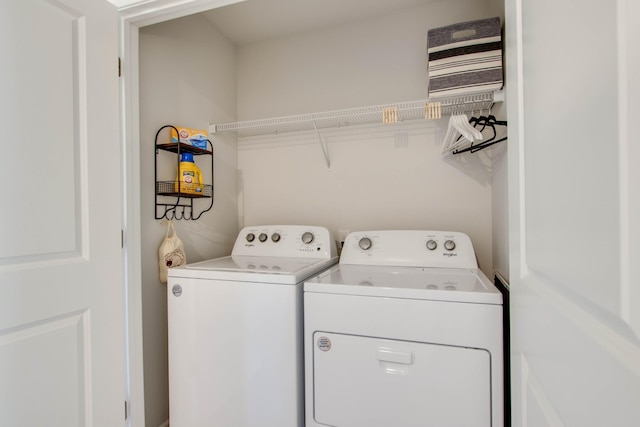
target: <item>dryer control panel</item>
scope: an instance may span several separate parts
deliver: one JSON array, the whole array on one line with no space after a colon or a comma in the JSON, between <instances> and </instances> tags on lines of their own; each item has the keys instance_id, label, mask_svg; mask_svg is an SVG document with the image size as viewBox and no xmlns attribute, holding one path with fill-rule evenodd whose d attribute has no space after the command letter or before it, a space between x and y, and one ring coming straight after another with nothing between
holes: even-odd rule
<instances>
[{"instance_id":1,"label":"dryer control panel","mask_svg":"<svg viewBox=\"0 0 640 427\"><path fill-rule=\"evenodd\" d=\"M240 232L237 238L232 252L233 256L258 256L281 257L312 258L332 258L337 256L336 244L329 230L323 227L298 225L266 225L245 227Z\"/></svg>"},{"instance_id":2,"label":"dryer control panel","mask_svg":"<svg viewBox=\"0 0 640 427\"><path fill-rule=\"evenodd\" d=\"M475 254L471 240L466 234L459 232L419 230L381 230L377 231L368 231L352 232L346 237L341 256L340 264L425 267L473 269L478 267Z\"/></svg>"}]
</instances>

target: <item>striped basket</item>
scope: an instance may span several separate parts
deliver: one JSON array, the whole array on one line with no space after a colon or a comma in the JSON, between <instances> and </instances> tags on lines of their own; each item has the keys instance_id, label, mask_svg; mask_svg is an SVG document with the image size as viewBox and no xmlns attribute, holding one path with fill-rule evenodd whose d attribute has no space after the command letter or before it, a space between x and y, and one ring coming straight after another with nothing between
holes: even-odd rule
<instances>
[{"instance_id":1,"label":"striped basket","mask_svg":"<svg viewBox=\"0 0 640 427\"><path fill-rule=\"evenodd\" d=\"M429 30L427 37L428 77L428 98L438 98L499 90L503 87L502 43L500 18L496 17L481 20L466 22Z\"/></svg>"}]
</instances>

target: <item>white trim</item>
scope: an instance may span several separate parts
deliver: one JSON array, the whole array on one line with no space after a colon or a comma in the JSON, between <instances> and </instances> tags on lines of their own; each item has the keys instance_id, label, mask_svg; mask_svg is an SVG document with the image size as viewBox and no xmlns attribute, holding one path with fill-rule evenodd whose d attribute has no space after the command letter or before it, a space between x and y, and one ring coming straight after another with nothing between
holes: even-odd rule
<instances>
[{"instance_id":1,"label":"white trim","mask_svg":"<svg viewBox=\"0 0 640 427\"><path fill-rule=\"evenodd\" d=\"M629 167L628 160L629 156L628 119L628 108L629 102L628 95L627 52L628 46L626 42L627 31L625 18L626 14L626 0L618 0L617 5L617 25L618 95L619 168L620 232L620 311L621 318L630 325L631 309L630 305L631 295L629 272L629 232L630 228L629 219Z\"/></svg>"},{"instance_id":2,"label":"white trim","mask_svg":"<svg viewBox=\"0 0 640 427\"><path fill-rule=\"evenodd\" d=\"M628 157L626 161L628 165L628 208L629 228L628 255L629 259L628 272L630 291L630 324L636 336L640 338L640 277L640 264L632 261L640 259L640 225L637 220L640 216L640 178L640 173L637 164L640 159L640 147L635 139L631 138L633 126L633 118L640 116L640 107L637 102L632 102L640 96L640 83L637 78L640 71L640 53L637 48L637 44L640 39L640 30L636 24L640 15L640 4L636 1L626 0L625 25L627 32L625 36L627 49L626 55L628 94L627 115L629 119L626 130L628 139Z\"/></svg>"},{"instance_id":3,"label":"white trim","mask_svg":"<svg viewBox=\"0 0 640 427\"><path fill-rule=\"evenodd\" d=\"M507 131L509 141L508 158L508 209L509 225L508 229L509 241L509 276L510 283L516 281L526 274L526 255L525 236L520 234L525 232L524 167L525 163L524 158L524 87L523 83L524 75L522 36L522 0L514 0L505 2L505 12L509 13L505 20L505 57L507 61L506 68L512 70L506 75L505 90L507 97L507 112L509 119L509 125Z\"/></svg>"},{"instance_id":4,"label":"white trim","mask_svg":"<svg viewBox=\"0 0 640 427\"><path fill-rule=\"evenodd\" d=\"M122 7L118 9L123 21L130 25L134 25L138 28L190 15L236 3L242 2L246 0L147 0L131 5Z\"/></svg>"},{"instance_id":5,"label":"white trim","mask_svg":"<svg viewBox=\"0 0 640 427\"><path fill-rule=\"evenodd\" d=\"M640 205L640 190L637 184L640 177L637 166L640 152L632 132L633 118L638 116L640 108L632 101L640 95L640 84L631 76L637 76L640 65L640 56L637 51L636 46L640 34L635 23L640 12L637 2L626 0L617 0L617 11L618 101L619 176L620 222L620 304L621 318L630 325L636 337L640 337L640 288L638 288L640 268L635 260L639 259L640 228L637 221Z\"/></svg>"},{"instance_id":6,"label":"white trim","mask_svg":"<svg viewBox=\"0 0 640 427\"><path fill-rule=\"evenodd\" d=\"M516 203L518 204L517 214L518 226L517 233L515 233L519 250L516 270L521 278L528 273L526 255L526 220L525 215L526 211L525 200L525 160L524 156L525 132L524 128L525 124L524 113L524 70L523 47L523 37L522 2L517 0L516 5L516 62L517 66L516 73L518 82L516 89L517 135L517 148L516 152L518 161L509 163L516 165L517 182L518 186ZM516 230L510 230L511 233Z\"/></svg>"},{"instance_id":7,"label":"white trim","mask_svg":"<svg viewBox=\"0 0 640 427\"><path fill-rule=\"evenodd\" d=\"M137 61L131 58L137 58L138 36L138 27L128 25L122 18L120 24L120 56L122 60L122 77L120 82L121 100L121 120L123 168L123 201L124 261L126 312L127 385L129 408L127 426L145 426L144 383L143 354L142 302L140 214L140 188L139 159L139 124L137 91L138 83Z\"/></svg>"}]
</instances>

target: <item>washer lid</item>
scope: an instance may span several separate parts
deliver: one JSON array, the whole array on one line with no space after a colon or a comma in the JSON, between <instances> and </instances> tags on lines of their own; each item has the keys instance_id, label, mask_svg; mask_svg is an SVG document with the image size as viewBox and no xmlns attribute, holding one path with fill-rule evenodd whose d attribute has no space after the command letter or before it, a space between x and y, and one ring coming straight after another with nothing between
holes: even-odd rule
<instances>
[{"instance_id":1,"label":"washer lid","mask_svg":"<svg viewBox=\"0 0 640 427\"><path fill-rule=\"evenodd\" d=\"M334 267L319 275L305 282L304 291L308 292L396 298L491 304L502 304L502 294L479 269L453 269L435 268L346 265L342 264Z\"/></svg>"},{"instance_id":2,"label":"washer lid","mask_svg":"<svg viewBox=\"0 0 640 427\"><path fill-rule=\"evenodd\" d=\"M324 270L337 262L337 257L329 258L307 258L252 256L238 256L234 255L190 264L168 270L168 277L183 277L208 279L268 283L296 284Z\"/></svg>"}]
</instances>

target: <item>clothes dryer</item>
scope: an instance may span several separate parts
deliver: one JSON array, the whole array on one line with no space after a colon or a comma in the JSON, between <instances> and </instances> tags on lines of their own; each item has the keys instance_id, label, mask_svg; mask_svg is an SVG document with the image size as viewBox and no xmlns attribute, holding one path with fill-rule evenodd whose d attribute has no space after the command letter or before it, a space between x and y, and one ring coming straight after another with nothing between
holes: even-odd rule
<instances>
[{"instance_id":1,"label":"clothes dryer","mask_svg":"<svg viewBox=\"0 0 640 427\"><path fill-rule=\"evenodd\" d=\"M323 227L282 225L247 227L242 230L236 240L231 256L196 263L168 270L169 390L170 422L172 427L226 426L231 427L302 427L304 423L303 378L303 281L337 263L335 243L329 231Z\"/></svg>"},{"instance_id":2,"label":"clothes dryer","mask_svg":"<svg viewBox=\"0 0 640 427\"><path fill-rule=\"evenodd\" d=\"M346 238L339 264L306 282L304 286L306 386L306 427L363 427L503 427L503 324L502 295L478 268L472 243L464 233L433 231L367 231L350 233Z\"/></svg>"}]
</instances>

